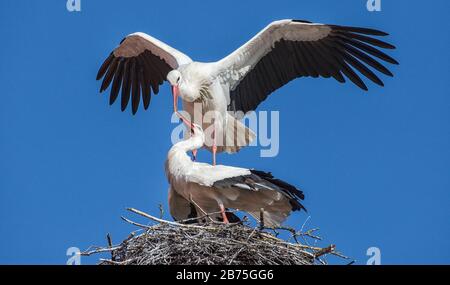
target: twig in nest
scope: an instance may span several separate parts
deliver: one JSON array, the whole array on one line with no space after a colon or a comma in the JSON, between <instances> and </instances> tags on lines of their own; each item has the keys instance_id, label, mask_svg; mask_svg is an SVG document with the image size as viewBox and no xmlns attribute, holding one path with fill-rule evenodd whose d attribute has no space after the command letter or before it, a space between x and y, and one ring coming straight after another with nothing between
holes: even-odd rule
<instances>
[{"instance_id":1,"label":"twig in nest","mask_svg":"<svg viewBox=\"0 0 450 285\"><path fill-rule=\"evenodd\" d=\"M164 210L162 204L159 204L160 218L161 219L163 219L164 215Z\"/></svg>"},{"instance_id":2,"label":"twig in nest","mask_svg":"<svg viewBox=\"0 0 450 285\"><path fill-rule=\"evenodd\" d=\"M260 222L259 226L260 230L263 230L264 228L264 208L261 208L260 211Z\"/></svg>"},{"instance_id":3,"label":"twig in nest","mask_svg":"<svg viewBox=\"0 0 450 285\"><path fill-rule=\"evenodd\" d=\"M146 225L135 222L128 219L122 216L121 215L121 219L126 222L131 224L142 228L147 229L151 228L151 226Z\"/></svg>"},{"instance_id":4,"label":"twig in nest","mask_svg":"<svg viewBox=\"0 0 450 285\"><path fill-rule=\"evenodd\" d=\"M108 232L107 236L107 240L108 246L110 249L112 246L112 239L110 234ZM115 261L114 253L115 252L111 251L111 260Z\"/></svg>"},{"instance_id":5,"label":"twig in nest","mask_svg":"<svg viewBox=\"0 0 450 285\"><path fill-rule=\"evenodd\" d=\"M91 250L89 249L85 251L80 253L81 256L89 256L95 254L107 252L111 252L115 250L117 250L121 248L120 244L119 246L110 247L106 248L102 247L95 247L95 249Z\"/></svg>"},{"instance_id":6,"label":"twig in nest","mask_svg":"<svg viewBox=\"0 0 450 285\"><path fill-rule=\"evenodd\" d=\"M105 259L100 258L100 261L103 262L113 265L126 265L131 264L134 260L135 259L131 259L122 261L116 261Z\"/></svg>"},{"instance_id":7,"label":"twig in nest","mask_svg":"<svg viewBox=\"0 0 450 285\"><path fill-rule=\"evenodd\" d=\"M196 229L205 229L205 227L196 225L188 224L183 224L176 222L167 221L162 219L157 218L148 214L133 208L127 208L127 210L142 216L159 223L179 227L191 228Z\"/></svg>"},{"instance_id":8,"label":"twig in nest","mask_svg":"<svg viewBox=\"0 0 450 285\"><path fill-rule=\"evenodd\" d=\"M320 250L315 253L315 257L318 258L326 254L327 254L331 253L335 251L335 245L331 245L327 247Z\"/></svg>"}]
</instances>

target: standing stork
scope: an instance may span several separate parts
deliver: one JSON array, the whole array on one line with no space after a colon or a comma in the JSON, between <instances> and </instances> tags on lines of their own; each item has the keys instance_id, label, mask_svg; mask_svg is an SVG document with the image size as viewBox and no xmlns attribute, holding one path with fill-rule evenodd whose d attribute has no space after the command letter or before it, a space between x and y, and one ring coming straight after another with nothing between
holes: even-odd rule
<instances>
[{"instance_id":1,"label":"standing stork","mask_svg":"<svg viewBox=\"0 0 450 285\"><path fill-rule=\"evenodd\" d=\"M186 152L195 150L202 147L205 141L205 136L201 126L192 123L182 116L179 116L192 132L191 136L186 140L176 143L169 151L165 165L166 173L170 185L169 192L169 206L172 217L177 220L195 219L205 213L210 214L210 217L217 219L221 218L224 223L229 223L230 213L224 209L229 208L245 211L257 219L262 211L265 224L277 228L289 215L293 211L298 211L304 208L300 201L304 199L303 192L288 183L273 177L271 173L250 169L220 165L213 166L209 164L192 161Z\"/></svg>"},{"instance_id":2,"label":"standing stork","mask_svg":"<svg viewBox=\"0 0 450 285\"><path fill-rule=\"evenodd\" d=\"M212 141L207 138L206 146L213 154L214 165L216 152L234 153L254 139L256 135L235 118L235 114L226 111L240 111L244 113L253 110L273 92L295 78L303 77L324 78L333 78L342 84L348 79L361 89L369 90L359 75L364 76L376 84L384 87L383 81L373 71L377 71L388 76L394 76L379 60L392 64L399 63L379 49L396 49L393 45L375 38L389 35L384 32L372 29L314 23L300 20L281 20L273 22L242 46L226 57L216 62L205 63L192 61L188 56L160 41L144 33L133 33L124 38L104 62L98 71L97 80L103 78L100 91L106 90L111 83L110 104L115 102L121 89L121 110L125 110L130 99L134 115L137 111L142 96L144 110L148 108L152 92L157 94L162 83L167 80L172 87L174 111L177 112L177 98L182 97L183 108L194 119L196 102L201 104L201 115L213 110L215 115L212 123L202 120L200 125L205 130L213 124Z\"/></svg>"}]
</instances>

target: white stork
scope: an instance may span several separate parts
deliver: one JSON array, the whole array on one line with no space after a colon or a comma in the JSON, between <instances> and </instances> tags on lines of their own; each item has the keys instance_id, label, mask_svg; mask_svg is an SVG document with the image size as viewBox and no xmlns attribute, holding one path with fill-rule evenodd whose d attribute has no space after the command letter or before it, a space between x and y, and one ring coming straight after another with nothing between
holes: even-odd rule
<instances>
[{"instance_id":1,"label":"white stork","mask_svg":"<svg viewBox=\"0 0 450 285\"><path fill-rule=\"evenodd\" d=\"M204 145L205 137L203 130L199 125L193 124L181 116L182 121L191 129L192 134L189 138L173 145L168 154L165 167L170 186L169 191L169 206L172 217L176 220L182 220L202 216L202 213L221 213L222 221L227 223L230 216L226 214L225 208L231 208L247 212L258 220L262 208L265 225L274 227L279 226L289 215L293 211L305 209L299 201L304 199L303 192L288 183L273 177L271 173L249 169L220 165L213 166L209 164L192 161L187 152L200 148Z\"/></svg>"},{"instance_id":2,"label":"white stork","mask_svg":"<svg viewBox=\"0 0 450 285\"><path fill-rule=\"evenodd\" d=\"M148 108L152 90L156 95L165 79L171 84L174 100L174 110L177 111L176 106L178 96L182 97L183 109L194 117L194 103L199 102L202 106L202 115L211 110L215 112L213 137L212 142L207 138L206 147L213 152L213 164L215 164L215 153L225 151L229 153L235 152L253 140L256 135L226 111L241 111L245 113L254 109L274 91L298 77L333 78L342 84L348 78L357 86L364 90L369 90L355 70L377 84L383 87L383 82L369 67L388 76L394 75L376 59L380 59L391 64L399 63L377 48L394 49L396 47L373 37L389 35L384 32L372 29L314 23L300 20L280 20L270 24L245 44L226 57L216 62L205 63L193 61L186 55L162 42L144 33L134 33L125 37L104 62L98 71L97 80L104 78L99 92L106 90L111 83L110 104L114 104L121 88L121 110L125 110L131 97L132 113L136 114L142 96L144 110ZM207 130L211 123L201 121L202 129Z\"/></svg>"}]
</instances>

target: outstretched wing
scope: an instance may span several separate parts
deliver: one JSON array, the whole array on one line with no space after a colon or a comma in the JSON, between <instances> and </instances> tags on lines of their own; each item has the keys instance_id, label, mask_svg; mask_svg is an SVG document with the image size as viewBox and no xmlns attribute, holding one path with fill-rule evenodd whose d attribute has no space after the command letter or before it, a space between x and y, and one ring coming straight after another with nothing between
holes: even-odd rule
<instances>
[{"instance_id":1,"label":"outstretched wing","mask_svg":"<svg viewBox=\"0 0 450 285\"><path fill-rule=\"evenodd\" d=\"M120 45L115 49L111 53L101 66L97 75L97 80L103 79L100 90L101 93L112 84L110 95L110 105L115 102L121 88L121 111L125 110L131 97L133 115L137 112L139 106L141 95L142 97L144 109L147 109L150 103L151 95L151 90L156 95L159 91L159 85L163 84L168 72L192 61L188 56L160 41L144 33L134 33L129 35L121 41Z\"/></svg>"},{"instance_id":2,"label":"outstretched wing","mask_svg":"<svg viewBox=\"0 0 450 285\"><path fill-rule=\"evenodd\" d=\"M310 76L315 78L320 77L328 78L332 77L343 84L346 77L363 90L368 89L355 70L377 84L383 86L383 82L368 66L385 75L394 76L391 72L376 59L380 59L391 64L399 64L396 60L379 50L378 48L395 49L393 45L372 37L389 35L381 31L371 29L331 25L319 24L298 20L280 20L272 23L245 44L223 59L218 62L219 75L222 81L229 84L230 92L230 99L229 110L246 112L254 109L274 91L296 78Z\"/></svg>"}]
</instances>

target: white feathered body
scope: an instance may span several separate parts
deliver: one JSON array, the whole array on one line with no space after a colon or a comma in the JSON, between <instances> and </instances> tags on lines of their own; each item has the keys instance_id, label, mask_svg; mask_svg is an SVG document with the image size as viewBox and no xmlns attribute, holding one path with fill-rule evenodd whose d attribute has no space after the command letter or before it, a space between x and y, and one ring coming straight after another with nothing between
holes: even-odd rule
<instances>
[{"instance_id":1,"label":"white feathered body","mask_svg":"<svg viewBox=\"0 0 450 285\"><path fill-rule=\"evenodd\" d=\"M175 144L169 151L165 166L166 174L170 185L169 194L169 200L170 212L175 219L180 220L187 218L190 209L186 206L191 202L195 206L197 215L216 213L220 211L220 204L227 208L245 211L258 219L260 210L264 208L264 214L267 225L277 226L288 217L291 211L296 210L292 203L292 198L275 185L257 176L253 175L250 169L220 165L213 166L209 164L192 161L187 152L202 147L204 140L204 132L200 134L194 134L188 139ZM211 215L219 217L221 215Z\"/></svg>"},{"instance_id":2,"label":"white feathered body","mask_svg":"<svg viewBox=\"0 0 450 285\"><path fill-rule=\"evenodd\" d=\"M183 79L179 86L180 97L182 98L183 110L189 114L191 120L202 127L206 134L205 147L211 150L215 138L218 151L232 153L237 152L240 148L249 144L255 137L254 132L247 128L232 115L227 112L227 107L230 101L230 91L228 82L221 77L217 75L217 63L207 63L193 62L178 67Z\"/></svg>"}]
</instances>

